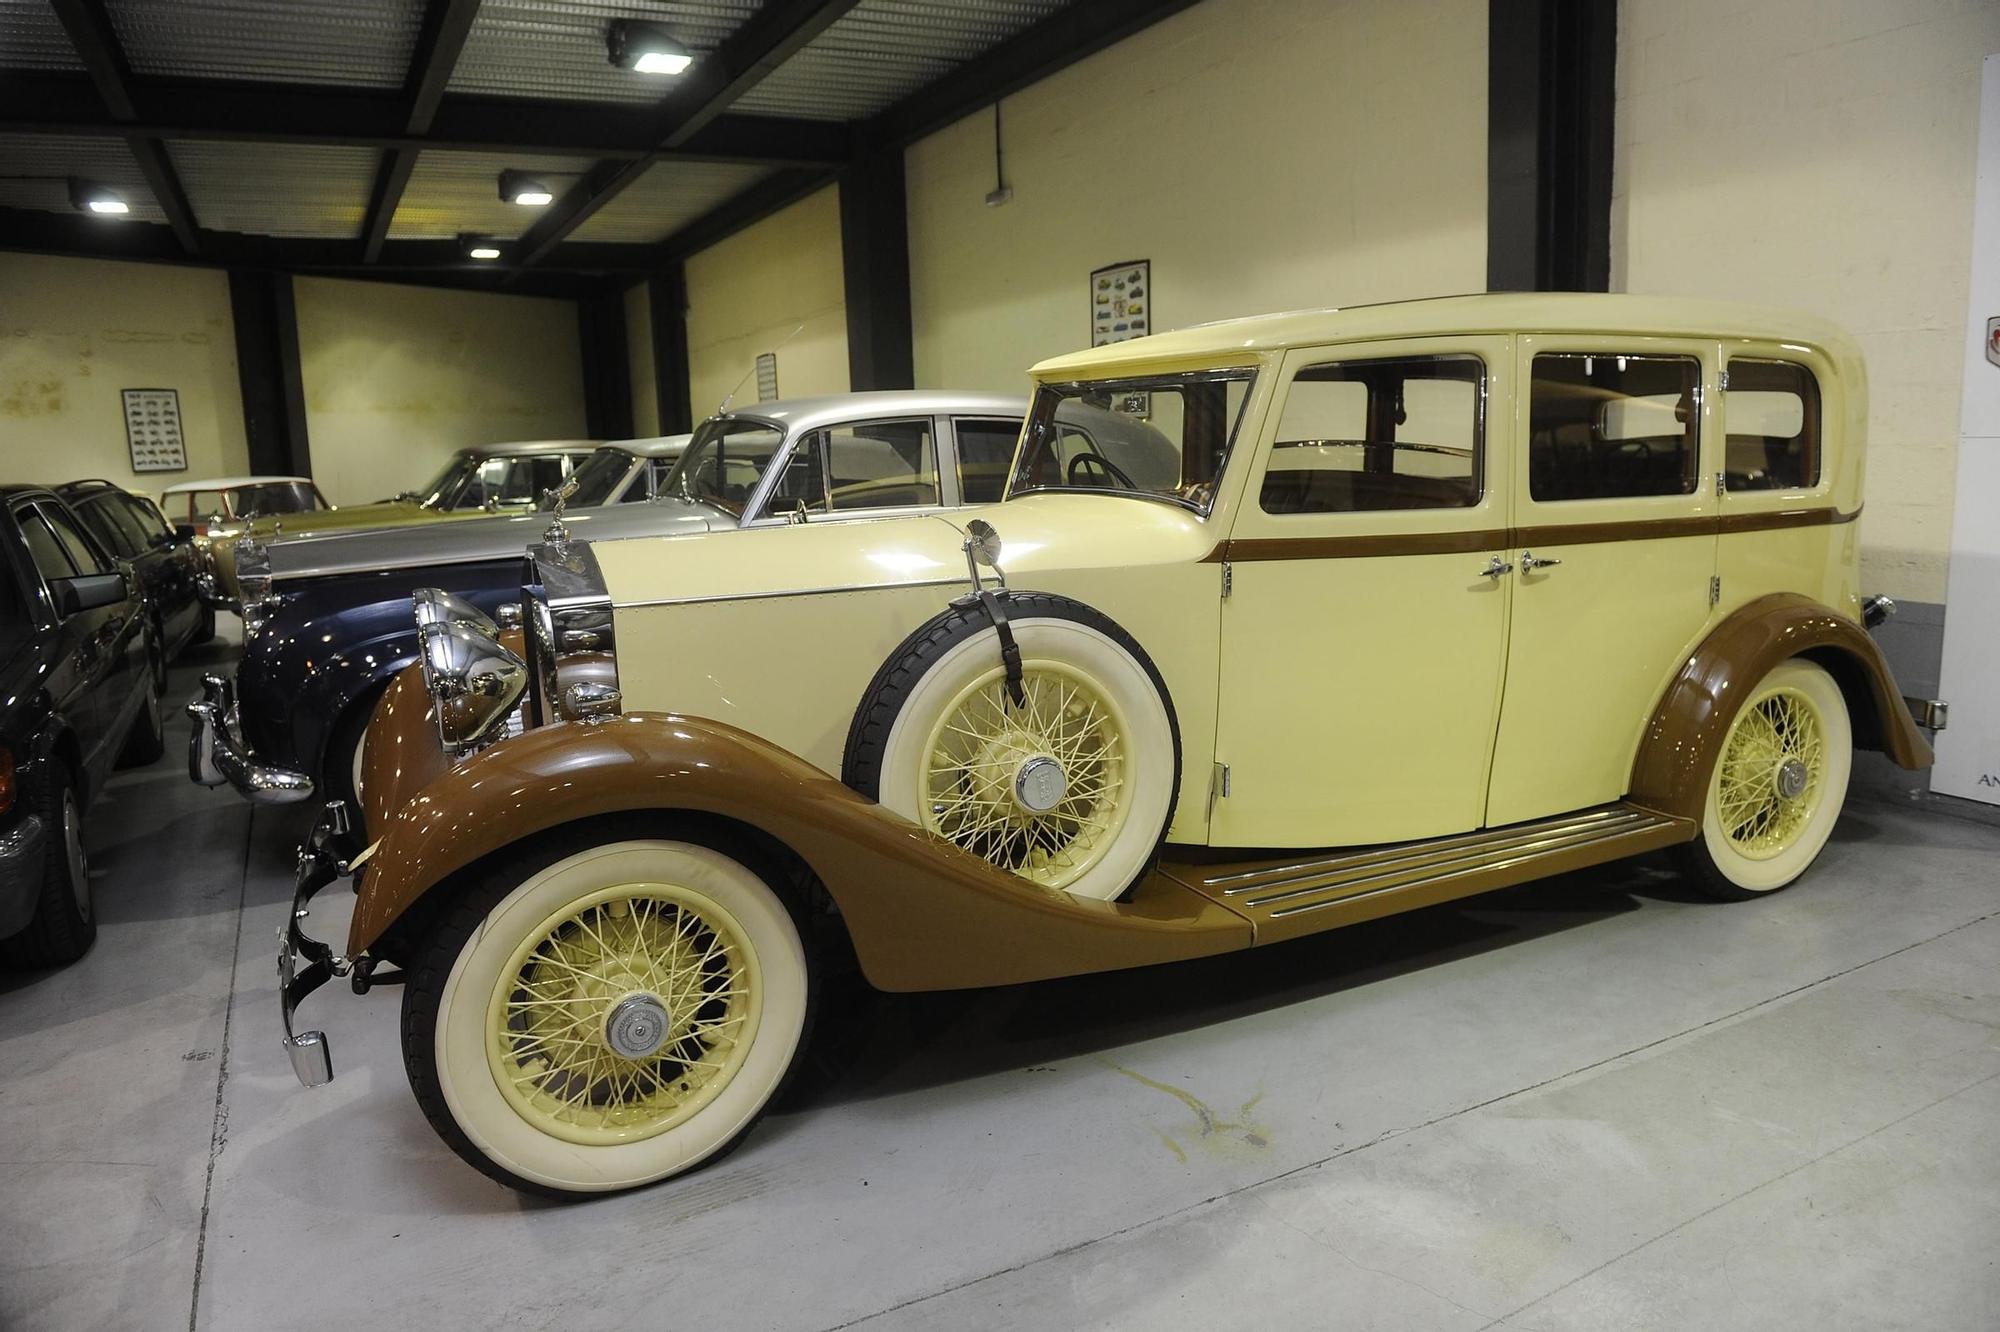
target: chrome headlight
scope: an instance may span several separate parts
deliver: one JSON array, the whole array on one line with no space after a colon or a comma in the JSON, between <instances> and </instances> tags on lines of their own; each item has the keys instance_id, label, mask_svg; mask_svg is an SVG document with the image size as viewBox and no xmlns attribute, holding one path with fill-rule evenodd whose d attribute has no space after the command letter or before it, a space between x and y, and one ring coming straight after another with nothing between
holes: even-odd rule
<instances>
[{"instance_id":1,"label":"chrome headlight","mask_svg":"<svg viewBox=\"0 0 2000 1332\"><path fill-rule=\"evenodd\" d=\"M530 582L523 588L523 620L533 693L528 711L530 724L543 725L559 720L594 721L618 715L623 709L618 677L613 603L589 542L571 541L532 548Z\"/></svg>"},{"instance_id":2,"label":"chrome headlight","mask_svg":"<svg viewBox=\"0 0 2000 1332\"><path fill-rule=\"evenodd\" d=\"M248 628L252 628L272 602L273 575L269 551L263 543L246 535L234 543L234 550L240 610Z\"/></svg>"},{"instance_id":3,"label":"chrome headlight","mask_svg":"<svg viewBox=\"0 0 2000 1332\"><path fill-rule=\"evenodd\" d=\"M413 593L413 608L420 632L431 625L459 625L476 630L490 638L497 638L499 630L494 620L477 607L460 597L437 588L421 588Z\"/></svg>"},{"instance_id":4,"label":"chrome headlight","mask_svg":"<svg viewBox=\"0 0 2000 1332\"><path fill-rule=\"evenodd\" d=\"M498 642L496 636L465 622L433 620L425 623L419 618L420 664L437 720L441 740L447 749L459 753L476 747L500 733L527 684L529 671L522 659Z\"/></svg>"}]
</instances>

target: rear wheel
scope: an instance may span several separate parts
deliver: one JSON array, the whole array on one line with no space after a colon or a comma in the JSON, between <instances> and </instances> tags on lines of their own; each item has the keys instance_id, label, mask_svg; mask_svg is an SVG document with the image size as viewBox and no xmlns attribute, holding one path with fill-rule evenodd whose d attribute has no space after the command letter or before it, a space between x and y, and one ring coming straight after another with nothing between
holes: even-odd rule
<instances>
[{"instance_id":1,"label":"rear wheel","mask_svg":"<svg viewBox=\"0 0 2000 1332\"><path fill-rule=\"evenodd\" d=\"M1772 893L1792 883L1809 868L1829 838L1843 806L1852 762L1852 726L1840 688L1822 667L1795 658L1776 667L1759 682L1730 724L1707 789L1700 837L1678 849L1682 867L1705 892L1724 900L1740 900Z\"/></svg>"},{"instance_id":2,"label":"rear wheel","mask_svg":"<svg viewBox=\"0 0 2000 1332\"><path fill-rule=\"evenodd\" d=\"M96 937L96 924L83 837L81 805L73 779L62 761L51 758L47 763L46 791L36 810L46 826L42 882L34 917L23 931L0 943L0 960L12 966L38 968L67 964L82 957Z\"/></svg>"},{"instance_id":3,"label":"rear wheel","mask_svg":"<svg viewBox=\"0 0 2000 1332\"><path fill-rule=\"evenodd\" d=\"M844 778L856 790L988 862L1046 887L1096 899L1116 899L1134 882L1156 850L1171 820L1179 779L1178 731L1164 685L1140 646L1107 618L1080 603L1044 594L1015 594L1007 602L1008 623L1021 652L1021 698L1011 693L993 625L978 606L956 607L908 640L871 685L851 733Z\"/></svg>"},{"instance_id":4,"label":"rear wheel","mask_svg":"<svg viewBox=\"0 0 2000 1332\"><path fill-rule=\"evenodd\" d=\"M791 1075L804 1045L814 990L813 971L794 907L742 858L699 842L618 835L607 841L585 833L550 840L522 873L518 860L455 905L419 952L405 999L402 1028L406 1067L421 1107L438 1133L463 1159L494 1179L529 1192L563 1195L616 1191L669 1178L716 1158L737 1144Z\"/></svg>"}]
</instances>

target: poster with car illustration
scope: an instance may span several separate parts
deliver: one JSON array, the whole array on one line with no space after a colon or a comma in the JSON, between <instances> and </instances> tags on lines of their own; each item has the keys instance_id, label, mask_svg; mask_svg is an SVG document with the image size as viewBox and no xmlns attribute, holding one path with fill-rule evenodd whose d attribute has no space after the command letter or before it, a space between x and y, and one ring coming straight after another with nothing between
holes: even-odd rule
<instances>
[{"instance_id":1,"label":"poster with car illustration","mask_svg":"<svg viewBox=\"0 0 2000 1332\"><path fill-rule=\"evenodd\" d=\"M1101 346L1147 335L1151 327L1150 260L1122 262L1094 270L1090 276L1092 346Z\"/></svg>"}]
</instances>

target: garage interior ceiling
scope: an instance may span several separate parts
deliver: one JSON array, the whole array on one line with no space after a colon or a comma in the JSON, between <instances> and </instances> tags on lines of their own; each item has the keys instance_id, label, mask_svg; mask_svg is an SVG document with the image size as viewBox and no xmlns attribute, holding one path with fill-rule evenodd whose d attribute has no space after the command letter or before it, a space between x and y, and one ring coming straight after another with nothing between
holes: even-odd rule
<instances>
[{"instance_id":1,"label":"garage interior ceiling","mask_svg":"<svg viewBox=\"0 0 2000 1332\"><path fill-rule=\"evenodd\" d=\"M554 294L586 295L663 267L832 181L864 152L891 151L1191 3L1185 0L493 0L0 0L0 248L389 278ZM688 73L668 81L620 69L606 59L606 29L615 18L660 22L696 56ZM116 188L132 206L126 219L84 217L69 202L68 175ZM556 199L540 209L500 201L498 173L512 167L548 183ZM496 263L471 262L459 237L494 237L504 251Z\"/></svg>"}]
</instances>

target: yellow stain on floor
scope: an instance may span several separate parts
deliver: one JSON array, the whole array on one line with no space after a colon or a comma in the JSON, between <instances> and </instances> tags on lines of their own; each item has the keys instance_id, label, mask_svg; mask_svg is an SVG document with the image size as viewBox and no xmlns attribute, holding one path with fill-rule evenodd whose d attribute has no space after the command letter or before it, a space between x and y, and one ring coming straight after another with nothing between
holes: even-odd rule
<instances>
[{"instance_id":1,"label":"yellow stain on floor","mask_svg":"<svg viewBox=\"0 0 2000 1332\"><path fill-rule=\"evenodd\" d=\"M1185 1089L1153 1078L1110 1061L1099 1059L1106 1067L1140 1084L1173 1097L1194 1115L1192 1130L1182 1130L1181 1135L1206 1152L1222 1156L1241 1156L1245 1149L1260 1150L1268 1147L1271 1135L1267 1127L1253 1118L1253 1112L1265 1095L1261 1090L1241 1104L1232 1119L1225 1119L1206 1103ZM1189 1157L1179 1138L1156 1126L1148 1125L1180 1162L1186 1163Z\"/></svg>"}]
</instances>

